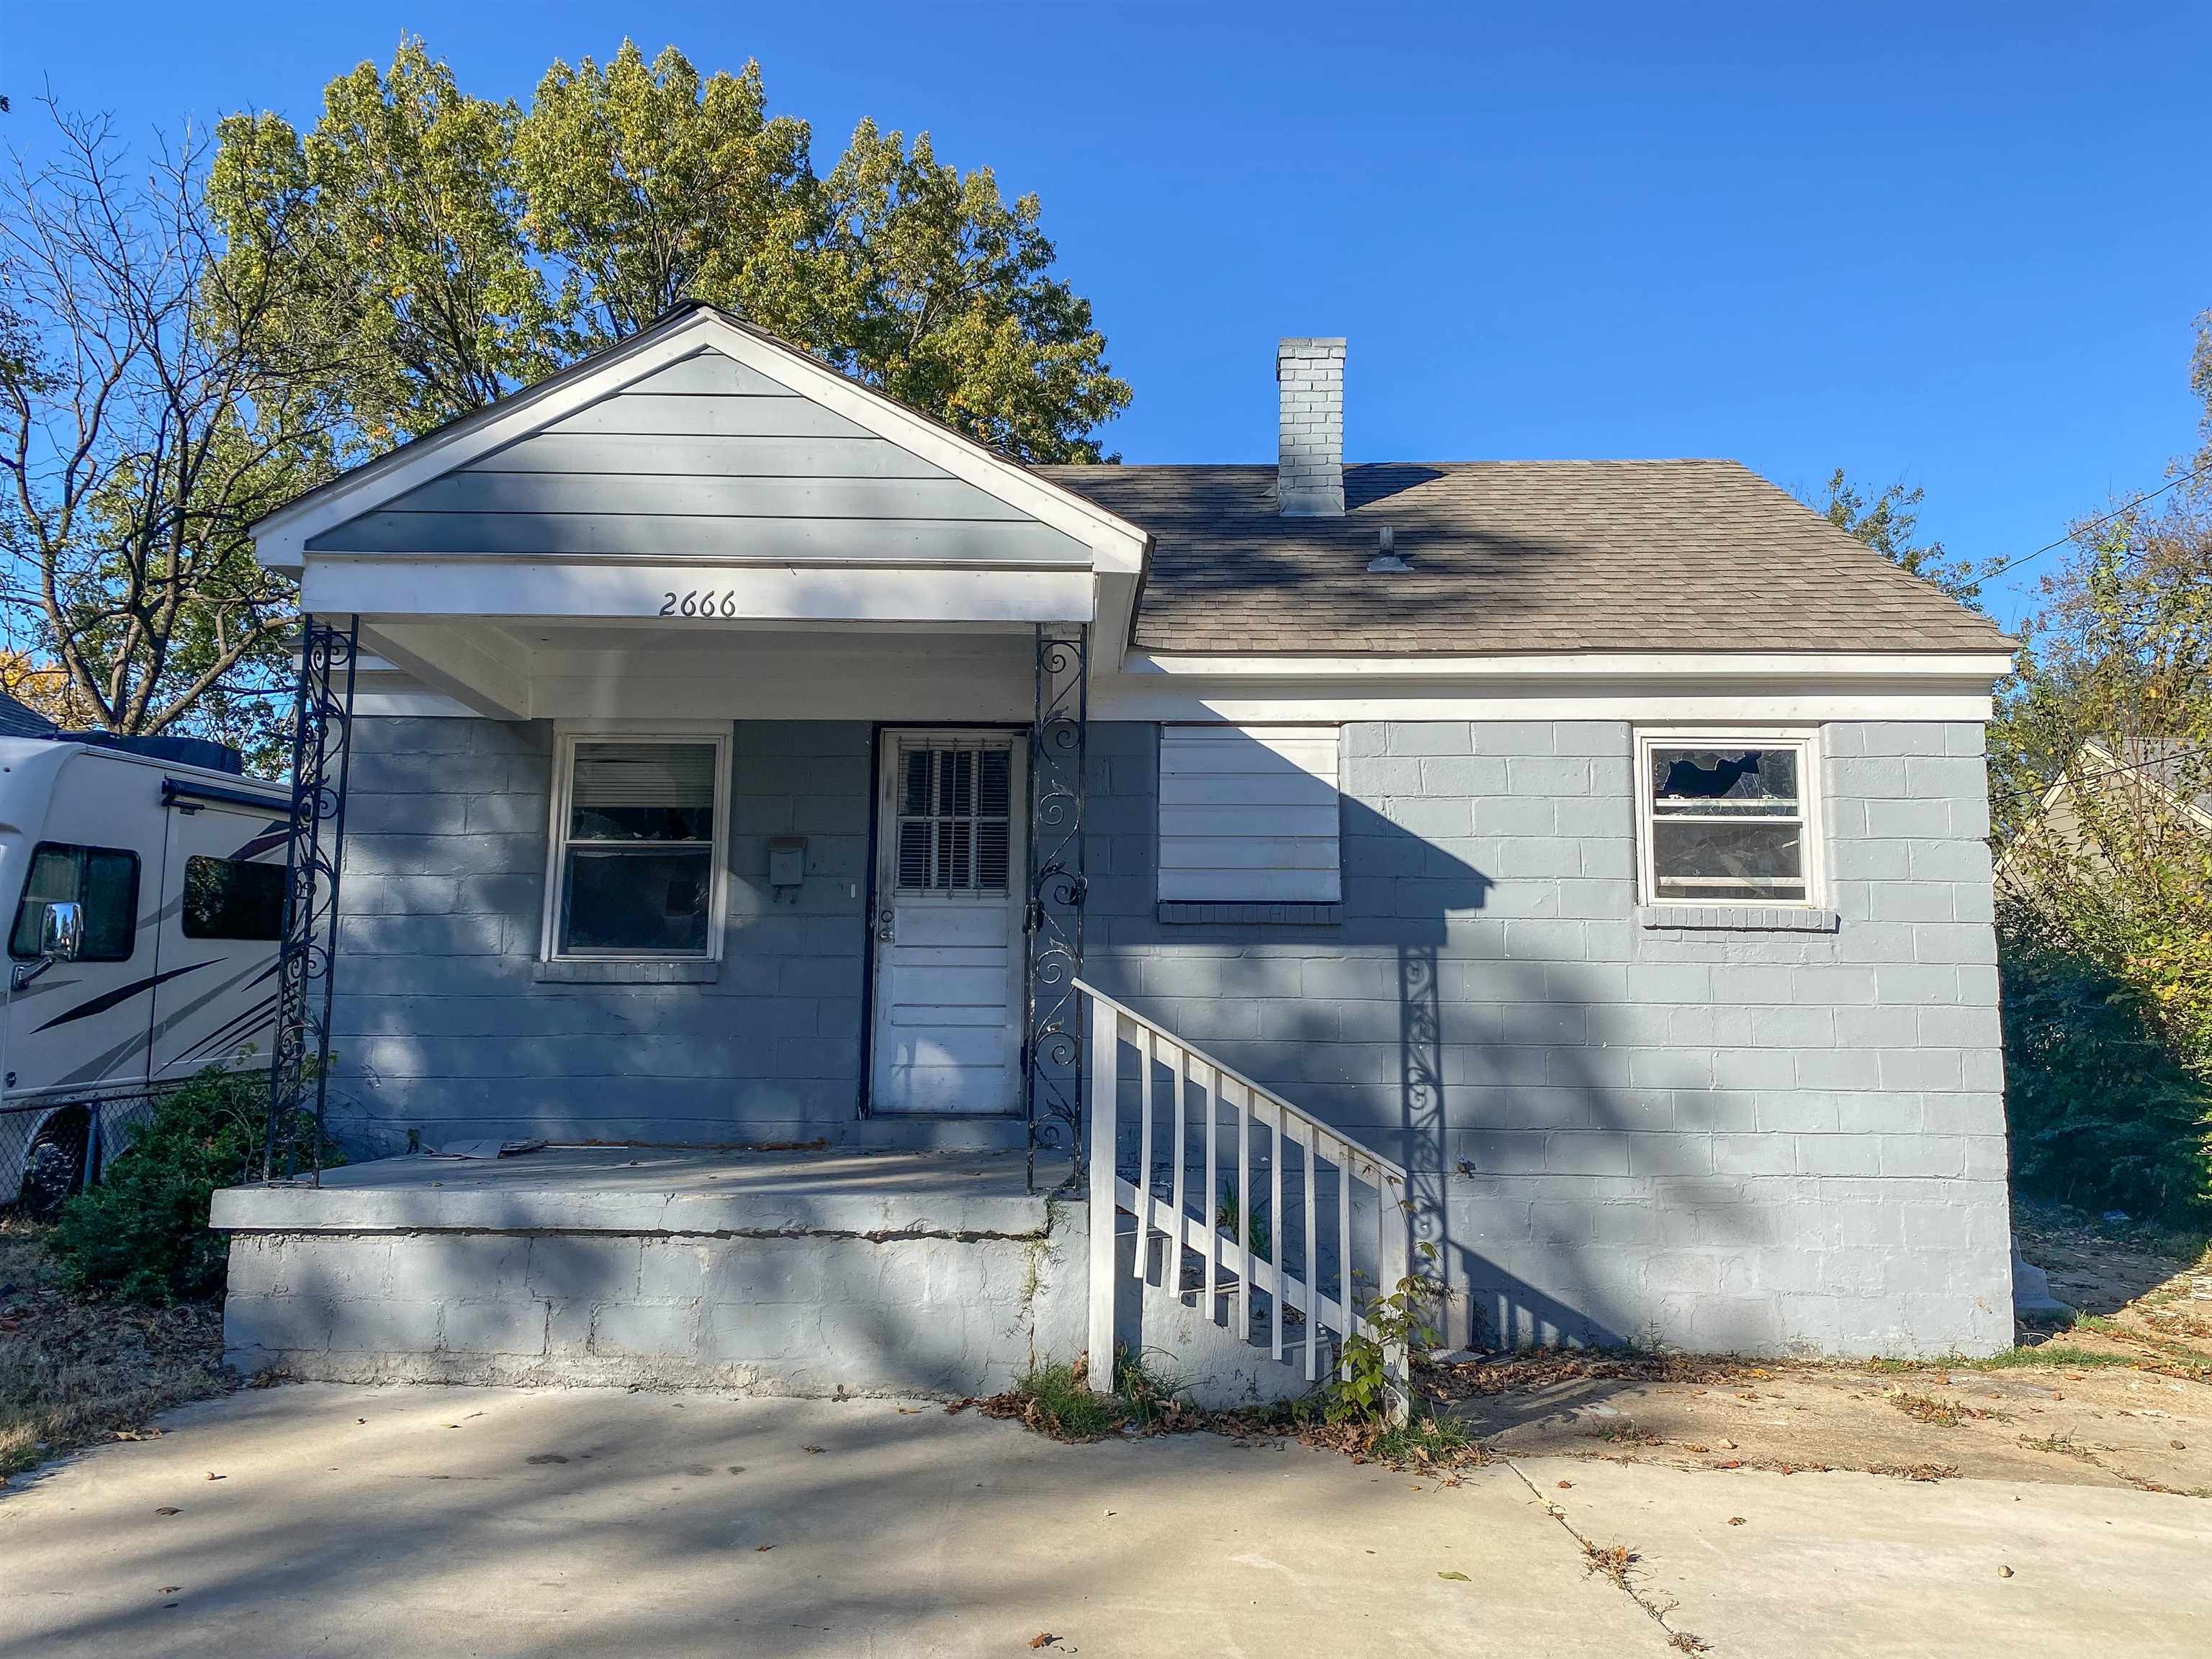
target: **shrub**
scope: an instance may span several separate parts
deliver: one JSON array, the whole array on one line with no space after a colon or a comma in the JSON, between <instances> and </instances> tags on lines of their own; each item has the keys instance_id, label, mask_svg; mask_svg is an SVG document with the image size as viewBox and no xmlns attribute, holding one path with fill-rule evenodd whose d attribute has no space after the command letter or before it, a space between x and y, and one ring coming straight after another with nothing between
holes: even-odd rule
<instances>
[{"instance_id":1,"label":"shrub","mask_svg":"<svg viewBox=\"0 0 2212 1659\"><path fill-rule=\"evenodd\" d=\"M107 1293L126 1301L161 1304L216 1294L223 1286L228 1242L207 1226L212 1192L256 1174L267 1127L268 1073L257 1070L210 1068L158 1098L150 1121L106 1170L101 1182L67 1201L46 1243L63 1283L72 1291ZM302 1113L305 1130L287 1138L293 1146L312 1146L314 1131L312 1116Z\"/></svg>"},{"instance_id":2,"label":"shrub","mask_svg":"<svg viewBox=\"0 0 2212 1659\"><path fill-rule=\"evenodd\" d=\"M2012 1164L2015 1182L2023 1190L2090 1210L2117 1208L2184 1225L2212 1217L2212 1088L2175 1054L2147 990L2047 933L2016 925L2002 928L2002 1010Z\"/></svg>"}]
</instances>

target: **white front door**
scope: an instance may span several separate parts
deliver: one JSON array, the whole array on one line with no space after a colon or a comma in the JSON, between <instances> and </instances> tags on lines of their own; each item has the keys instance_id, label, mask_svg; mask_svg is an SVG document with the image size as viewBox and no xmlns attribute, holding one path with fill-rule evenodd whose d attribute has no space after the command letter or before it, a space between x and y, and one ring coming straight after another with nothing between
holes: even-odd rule
<instances>
[{"instance_id":1,"label":"white front door","mask_svg":"<svg viewBox=\"0 0 2212 1659\"><path fill-rule=\"evenodd\" d=\"M890 730L879 752L871 1108L873 1112L948 1115L1012 1114L1019 1110L1023 896L1026 878L1024 747L1017 733L951 730Z\"/></svg>"}]
</instances>

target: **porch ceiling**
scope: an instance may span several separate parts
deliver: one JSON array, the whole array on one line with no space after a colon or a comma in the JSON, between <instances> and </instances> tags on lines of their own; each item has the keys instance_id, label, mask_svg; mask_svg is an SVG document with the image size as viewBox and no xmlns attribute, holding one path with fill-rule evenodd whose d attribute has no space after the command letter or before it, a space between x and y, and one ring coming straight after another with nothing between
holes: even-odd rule
<instances>
[{"instance_id":1,"label":"porch ceiling","mask_svg":"<svg viewBox=\"0 0 2212 1659\"><path fill-rule=\"evenodd\" d=\"M424 696L488 718L624 720L791 719L946 721L1027 721L1035 699L1034 629L1027 623L909 624L715 623L672 629L644 622L365 617L362 623L368 713L434 713Z\"/></svg>"}]
</instances>

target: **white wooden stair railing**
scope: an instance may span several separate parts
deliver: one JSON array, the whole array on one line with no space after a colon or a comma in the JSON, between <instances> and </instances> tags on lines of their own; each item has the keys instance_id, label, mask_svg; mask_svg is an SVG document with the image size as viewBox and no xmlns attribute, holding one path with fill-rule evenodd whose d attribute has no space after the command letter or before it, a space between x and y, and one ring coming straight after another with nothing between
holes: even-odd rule
<instances>
[{"instance_id":1,"label":"white wooden stair railing","mask_svg":"<svg viewBox=\"0 0 2212 1659\"><path fill-rule=\"evenodd\" d=\"M1404 1401L1407 1358L1402 1341L1383 1342L1363 1310L1375 1297L1391 1294L1410 1271L1406 1172L1084 981L1076 982L1087 1006L1090 1237L1089 1369L1091 1387L1103 1393L1112 1389L1118 1212L1137 1218L1133 1277L1146 1279L1152 1237L1168 1239L1169 1288L1185 1291L1183 1250L1199 1255L1207 1317L1232 1283L1236 1334L1250 1340L1254 1291L1270 1297L1270 1352L1277 1361L1285 1358L1286 1312L1300 1315L1304 1377L1318 1381L1324 1329L1334 1354L1354 1334L1378 1341L1401 1402ZM1139 1068L1138 1183L1121 1177L1116 1159L1123 1043L1134 1048ZM1173 1156L1165 1198L1154 1191L1156 1071L1172 1079ZM1353 1188L1359 1182L1374 1189L1374 1274L1354 1273ZM1299 1148L1296 1199L1302 1206L1301 1247L1294 1267L1284 1204L1286 1149ZM1255 1249L1255 1128L1264 1136L1269 1247ZM1192 1156L1188 1136L1193 1092L1198 1097L1204 1185L1194 1215L1186 1188ZM1325 1168L1334 1170L1334 1252L1326 1251L1319 1178ZM1233 1158L1235 1204L1217 1207L1216 1200ZM1326 1291L1332 1254L1336 1295ZM1233 1113L1233 1129L1224 1132L1224 1112Z\"/></svg>"}]
</instances>

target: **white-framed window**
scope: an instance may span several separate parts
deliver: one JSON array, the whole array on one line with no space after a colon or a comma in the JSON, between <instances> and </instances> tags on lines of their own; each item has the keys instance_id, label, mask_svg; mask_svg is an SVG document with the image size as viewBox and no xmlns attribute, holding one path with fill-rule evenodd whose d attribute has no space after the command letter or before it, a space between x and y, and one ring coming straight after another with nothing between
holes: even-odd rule
<instances>
[{"instance_id":1,"label":"white-framed window","mask_svg":"<svg viewBox=\"0 0 2212 1659\"><path fill-rule=\"evenodd\" d=\"M1339 902L1342 895L1340 854L1339 726L1232 725L1163 725L1159 749L1158 896L1167 902Z\"/></svg>"},{"instance_id":2,"label":"white-framed window","mask_svg":"<svg viewBox=\"0 0 2212 1659\"><path fill-rule=\"evenodd\" d=\"M546 959L717 959L720 953L725 909L730 742L727 732L562 732L556 741L543 953Z\"/></svg>"},{"instance_id":3,"label":"white-framed window","mask_svg":"<svg viewBox=\"0 0 2212 1659\"><path fill-rule=\"evenodd\" d=\"M1640 892L1645 903L1813 907L1823 901L1817 732L1809 728L1731 727L1641 730L1637 734L1637 781Z\"/></svg>"}]
</instances>

